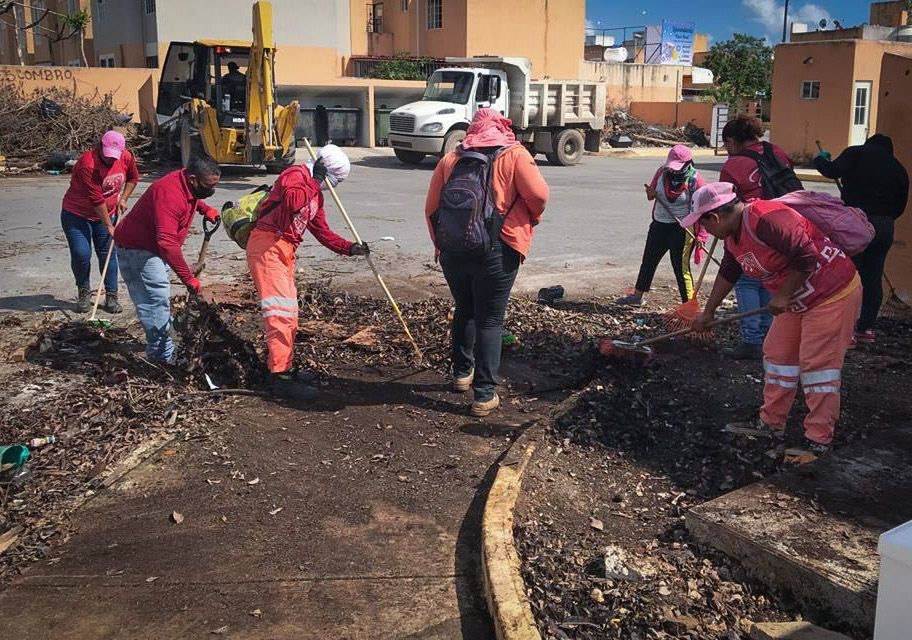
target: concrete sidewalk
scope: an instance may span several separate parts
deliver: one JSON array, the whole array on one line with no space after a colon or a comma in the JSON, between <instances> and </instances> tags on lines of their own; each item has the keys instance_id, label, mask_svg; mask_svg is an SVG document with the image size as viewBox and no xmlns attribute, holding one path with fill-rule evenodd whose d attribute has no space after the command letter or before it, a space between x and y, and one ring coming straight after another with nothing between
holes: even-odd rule
<instances>
[{"instance_id":1,"label":"concrete sidewalk","mask_svg":"<svg viewBox=\"0 0 912 640\"><path fill-rule=\"evenodd\" d=\"M411 639L493 638L478 580L480 514L492 467L537 401L511 403L485 424L465 416L465 397L448 392L444 380L428 372L391 379L354 373L333 380L323 399L305 412L256 398L224 399L229 409L223 432L203 441L194 440L168 445L75 515L78 533L46 562L38 563L0 596L0 636L20 640L208 637L282 639L320 638ZM169 516L175 511L184 516L178 525Z\"/></svg>"}]
</instances>

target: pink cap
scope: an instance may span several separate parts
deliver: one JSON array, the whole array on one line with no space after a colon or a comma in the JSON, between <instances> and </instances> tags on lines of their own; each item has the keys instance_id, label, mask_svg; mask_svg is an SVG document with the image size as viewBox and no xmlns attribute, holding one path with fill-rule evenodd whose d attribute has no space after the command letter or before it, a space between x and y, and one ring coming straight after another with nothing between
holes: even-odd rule
<instances>
[{"instance_id":1,"label":"pink cap","mask_svg":"<svg viewBox=\"0 0 912 640\"><path fill-rule=\"evenodd\" d=\"M682 226L690 226L699 220L702 216L719 208L728 205L736 199L737 195L732 184L727 182L716 182L704 185L694 192L692 200L692 211L680 221Z\"/></svg>"},{"instance_id":2,"label":"pink cap","mask_svg":"<svg viewBox=\"0 0 912 640\"><path fill-rule=\"evenodd\" d=\"M677 171L684 167L685 164L693 160L693 155L691 149L684 145L675 145L668 153L664 166L673 171Z\"/></svg>"},{"instance_id":3,"label":"pink cap","mask_svg":"<svg viewBox=\"0 0 912 640\"><path fill-rule=\"evenodd\" d=\"M103 156L110 158L116 159L120 158L125 148L125 138L121 133L112 130L107 132L102 136L101 143L101 151Z\"/></svg>"}]
</instances>

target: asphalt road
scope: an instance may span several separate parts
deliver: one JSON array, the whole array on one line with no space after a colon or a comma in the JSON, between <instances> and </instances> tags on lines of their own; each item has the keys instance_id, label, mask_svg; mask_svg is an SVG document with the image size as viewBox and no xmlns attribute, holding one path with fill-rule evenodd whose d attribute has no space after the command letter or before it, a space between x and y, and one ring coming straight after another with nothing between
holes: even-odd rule
<instances>
[{"instance_id":1,"label":"asphalt road","mask_svg":"<svg viewBox=\"0 0 912 640\"><path fill-rule=\"evenodd\" d=\"M515 290L532 292L542 286L562 284L569 296L610 295L633 284L652 210L643 194L643 183L649 180L662 158L624 158L587 156L575 167L555 167L540 162L541 171L551 188L551 200L535 236L530 257L522 267ZM434 265L422 207L433 166L431 160L416 168L400 164L389 150L349 149L353 162L352 175L338 190L362 237L371 244L379 267L396 295L406 298L446 291L442 276ZM60 205L69 177L43 175L0 179L0 310L32 310L69 304L75 295L66 243L59 222ZM300 278L330 280L336 284L378 293L364 260L336 256L315 242L303 245L297 253ZM248 273L243 253L220 229L212 241L203 282L223 281ZM228 168L211 203L215 207L273 179L263 173L255 175ZM334 204L327 204L329 223L342 235L351 236ZM707 180L716 179L721 162L711 157L697 160ZM194 260L202 239L198 224L184 247L189 262ZM656 279L659 285L672 283L671 269L662 266ZM136 198L160 172L145 176L136 191ZM97 286L97 271L92 280Z\"/></svg>"}]
</instances>

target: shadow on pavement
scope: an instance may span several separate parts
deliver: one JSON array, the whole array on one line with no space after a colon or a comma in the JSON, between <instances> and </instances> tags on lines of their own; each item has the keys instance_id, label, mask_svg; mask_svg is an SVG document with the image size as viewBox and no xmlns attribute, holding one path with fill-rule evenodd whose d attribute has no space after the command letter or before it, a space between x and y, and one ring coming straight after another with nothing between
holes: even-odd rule
<instances>
[{"instance_id":1,"label":"shadow on pavement","mask_svg":"<svg viewBox=\"0 0 912 640\"><path fill-rule=\"evenodd\" d=\"M74 302L61 300L50 294L38 294L31 295L0 297L0 311L47 311L58 310L75 311L76 306Z\"/></svg>"}]
</instances>

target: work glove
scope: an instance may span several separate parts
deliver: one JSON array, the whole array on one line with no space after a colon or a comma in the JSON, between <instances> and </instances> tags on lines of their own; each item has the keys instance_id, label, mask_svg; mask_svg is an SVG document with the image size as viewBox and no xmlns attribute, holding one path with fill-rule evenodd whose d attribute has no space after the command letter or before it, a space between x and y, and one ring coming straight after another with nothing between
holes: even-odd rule
<instances>
[{"instance_id":1,"label":"work glove","mask_svg":"<svg viewBox=\"0 0 912 640\"><path fill-rule=\"evenodd\" d=\"M188 295L192 297L198 295L201 289L201 284L199 280L194 276L186 283Z\"/></svg>"},{"instance_id":2,"label":"work glove","mask_svg":"<svg viewBox=\"0 0 912 640\"><path fill-rule=\"evenodd\" d=\"M819 155L816 157L820 157L828 161L831 160L831 154L830 152L821 150L818 154Z\"/></svg>"},{"instance_id":3,"label":"work glove","mask_svg":"<svg viewBox=\"0 0 912 640\"><path fill-rule=\"evenodd\" d=\"M214 209L208 209L204 215L207 221L214 224L220 220L220 216L218 211Z\"/></svg>"},{"instance_id":4,"label":"work glove","mask_svg":"<svg viewBox=\"0 0 912 640\"><path fill-rule=\"evenodd\" d=\"M325 180L327 176L327 170L323 163L323 159L319 158L314 164L311 172L312 176L316 182L322 185Z\"/></svg>"},{"instance_id":5,"label":"work glove","mask_svg":"<svg viewBox=\"0 0 912 640\"><path fill-rule=\"evenodd\" d=\"M370 255L370 248L366 242L352 244L349 251L349 256Z\"/></svg>"}]
</instances>

